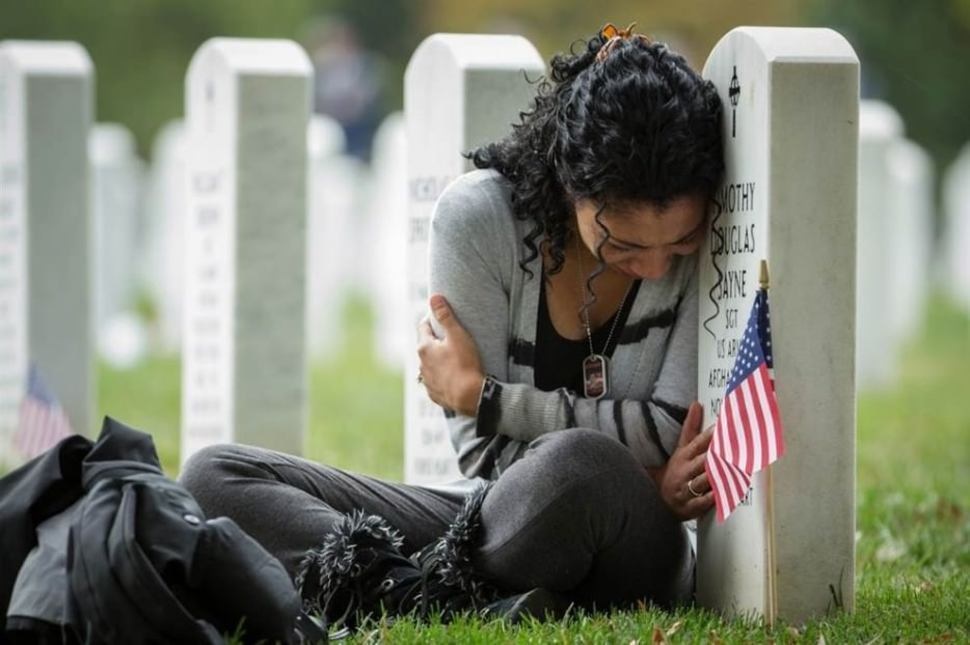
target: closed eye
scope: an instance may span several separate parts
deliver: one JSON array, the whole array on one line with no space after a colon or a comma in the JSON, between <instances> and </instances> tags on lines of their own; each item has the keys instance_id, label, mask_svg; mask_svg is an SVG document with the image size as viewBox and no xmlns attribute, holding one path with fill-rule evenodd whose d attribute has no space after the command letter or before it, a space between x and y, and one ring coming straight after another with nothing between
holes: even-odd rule
<instances>
[{"instance_id":1,"label":"closed eye","mask_svg":"<svg viewBox=\"0 0 970 645\"><path fill-rule=\"evenodd\" d=\"M698 237L701 230L698 228L688 235L673 243L672 246L682 246L691 244L696 241Z\"/></svg>"},{"instance_id":2,"label":"closed eye","mask_svg":"<svg viewBox=\"0 0 970 645\"><path fill-rule=\"evenodd\" d=\"M611 248L617 252L621 253L632 252L634 249L630 247L622 246L610 241L608 243Z\"/></svg>"}]
</instances>

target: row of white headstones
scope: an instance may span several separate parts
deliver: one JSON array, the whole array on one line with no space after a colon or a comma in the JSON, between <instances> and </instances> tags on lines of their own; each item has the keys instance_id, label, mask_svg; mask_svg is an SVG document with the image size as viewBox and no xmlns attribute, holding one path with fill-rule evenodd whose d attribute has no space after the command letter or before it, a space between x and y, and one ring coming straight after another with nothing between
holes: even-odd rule
<instances>
[{"instance_id":1,"label":"row of white headstones","mask_svg":"<svg viewBox=\"0 0 970 645\"><path fill-rule=\"evenodd\" d=\"M191 140L185 120L169 123L156 138L150 174L137 157L132 134L119 124L92 124L93 72L86 52L77 44L7 41L0 45L0 136L4 152L0 195L7 233L0 251L0 321L4 322L0 368L4 376L0 399L0 458L11 458L9 443L23 391L25 364L34 363L78 430L89 429L94 386L91 360L98 351L110 361L124 364L145 348L144 330L132 313L138 288L146 289L157 308L156 347L173 352L189 347L183 304L201 276L186 277L186 241L198 237L199 222L187 217L195 193L186 178L203 157L191 151L207 145ZM344 147L343 134L336 122L316 114L304 122L305 157L294 171L306 169L305 193L294 207L307 213L305 224L285 248L270 248L263 254L307 259L297 281L275 285L273 291L298 298L294 305L308 310L306 353L319 357L333 353L340 345L339 303L350 282L382 301L378 354L388 366L400 366L414 336L399 320L406 307L405 280L406 192L403 115L389 116L375 136L375 176L368 177L363 164L340 153ZM282 57L282 66L225 71L237 78L259 78L273 93L272 81L297 64L305 69L305 54L290 42L235 42L223 40L213 44L245 57L250 49ZM256 191L274 203L280 193L296 194L269 175ZM288 221L274 222L279 210L267 205L261 219L274 231L287 230ZM50 86L67 95L55 111L45 104ZM260 105L255 108L273 124L295 115L278 115ZM82 139L53 136L66 128ZM257 298L260 286L254 285L245 298ZM56 335L71 351L50 344ZM239 202L252 203L245 191L235 197ZM27 198L30 190L43 190L43 196ZM75 300L67 303L59 290L67 291ZM378 218L367 209L381 213L380 226L372 225ZM249 258L239 255L239 266L249 264ZM254 127L247 119L242 119L242 129ZM301 84L309 81L289 71ZM213 276L209 265L202 279Z\"/></svg>"},{"instance_id":2,"label":"row of white headstones","mask_svg":"<svg viewBox=\"0 0 970 645\"><path fill-rule=\"evenodd\" d=\"M851 609L853 594L855 385L884 382L892 366L869 367L916 327L928 281L931 172L925 154L901 137L901 122L885 105L865 107L860 141L857 58L843 38L831 30L740 28L723 37L703 70L722 94L728 172L715 201L713 231L702 250L698 393L709 422L714 418L754 294L761 259L771 265L775 371L788 451L767 483L759 473L750 500L721 528L700 522L698 585L701 601L710 606L798 621L838 605ZM163 180L153 181L154 203L177 202L148 226L180 227L183 278L170 290L182 301L182 460L205 445L232 440L300 454L307 421L307 310L315 308L309 275L338 284L353 275L369 275L391 294L383 337L411 338L427 307L427 235L433 204L445 185L470 167L460 152L502 137L536 90L524 80L544 73L543 59L528 41L518 36L434 35L415 51L405 77L405 118L388 127L389 159L375 188L388 198L369 230L327 220L333 196L355 171L324 177L313 172L315 158L327 156L328 127L309 119L311 66L304 51L290 41L214 39L201 46L187 71L184 133L172 127L156 148ZM85 51L74 43L0 43L0 450L8 447L29 361L36 364L78 431L88 431L92 415L94 322L92 230L130 240L124 224L91 226L88 209L88 139L92 123L92 68ZM418 484L459 476L442 415L413 380L406 377L405 479ZM955 291L970 306L970 275L960 251L970 243L970 203L956 178L950 224ZM417 373L417 355L404 351L404 375ZM353 267L336 266L349 248L359 255ZM321 296L320 310L333 309L333 301ZM954 172L970 168L968 152ZM902 292L908 300L889 307Z\"/></svg>"},{"instance_id":3,"label":"row of white headstones","mask_svg":"<svg viewBox=\"0 0 970 645\"><path fill-rule=\"evenodd\" d=\"M341 346L340 301L350 291L364 292L374 304L381 329L375 336L376 354L386 367L399 369L413 339L394 318L405 310L404 273L396 268L404 265L406 225L405 135L402 113L391 113L375 133L371 167L343 153L346 141L341 127L332 119L320 114L311 115L307 135L307 268L308 352L311 360L327 360ZM187 186L185 179L188 139L184 120L178 119L165 125L153 142L151 172L146 183L142 216L146 229L138 239L128 239L127 245L145 248L140 262L133 265L122 298L130 309L137 279L155 307L156 327L148 344L154 351L179 352L182 337L183 263L182 245ZM103 327L102 353L122 352L123 331L107 321ZM95 201L95 218L109 219L113 215L138 218L139 214L99 212ZM125 305L113 310L124 320ZM360 258L370 259L363 266L355 266ZM105 276L100 282L107 285L111 276ZM129 182L125 192L131 192L133 182ZM103 262L103 273L111 271ZM129 259L118 252L114 257Z\"/></svg>"},{"instance_id":4,"label":"row of white headstones","mask_svg":"<svg viewBox=\"0 0 970 645\"><path fill-rule=\"evenodd\" d=\"M185 179L187 138L184 121L180 119L165 124L153 142L150 172L136 153L133 134L120 123L97 123L92 126L88 144L91 202L94 231L94 286L97 351L109 364L123 369L132 367L151 352L177 353L182 345L183 229L187 187ZM387 368L400 369L411 338L394 319L405 309L404 272L387 270L404 264L406 221L405 135L402 113L391 113L375 133L371 167L343 153L346 139L338 123L325 115L311 115L307 133L307 269L308 351L311 359L324 360L333 356L341 344L340 301L348 292L363 292L374 304L382 330L375 337L376 355ZM356 258L369 257L370 272L354 268ZM148 305L153 311L136 314L137 307Z\"/></svg>"}]
</instances>

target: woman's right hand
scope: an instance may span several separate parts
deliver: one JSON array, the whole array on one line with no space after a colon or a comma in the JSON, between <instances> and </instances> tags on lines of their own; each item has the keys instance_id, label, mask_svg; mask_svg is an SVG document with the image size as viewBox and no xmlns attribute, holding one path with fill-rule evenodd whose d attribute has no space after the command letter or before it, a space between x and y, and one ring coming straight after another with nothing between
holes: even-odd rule
<instances>
[{"instance_id":1,"label":"woman's right hand","mask_svg":"<svg viewBox=\"0 0 970 645\"><path fill-rule=\"evenodd\" d=\"M648 470L657 485L665 502L674 514L683 521L698 518L713 506L713 496L704 467L706 452L713 433L711 428L701 432L700 428L703 415L703 407L695 401L690 407L682 427L677 447L663 467Z\"/></svg>"}]
</instances>

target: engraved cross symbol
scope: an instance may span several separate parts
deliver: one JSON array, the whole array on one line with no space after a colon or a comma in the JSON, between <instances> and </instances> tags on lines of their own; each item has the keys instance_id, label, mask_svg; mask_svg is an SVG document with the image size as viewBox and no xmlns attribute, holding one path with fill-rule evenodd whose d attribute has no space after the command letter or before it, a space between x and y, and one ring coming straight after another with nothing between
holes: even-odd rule
<instances>
[{"instance_id":1,"label":"engraved cross symbol","mask_svg":"<svg viewBox=\"0 0 970 645\"><path fill-rule=\"evenodd\" d=\"M736 66L733 66L733 75L729 87L729 98L732 108L732 138L736 138L736 108L738 104L740 92L740 85L737 73Z\"/></svg>"}]
</instances>

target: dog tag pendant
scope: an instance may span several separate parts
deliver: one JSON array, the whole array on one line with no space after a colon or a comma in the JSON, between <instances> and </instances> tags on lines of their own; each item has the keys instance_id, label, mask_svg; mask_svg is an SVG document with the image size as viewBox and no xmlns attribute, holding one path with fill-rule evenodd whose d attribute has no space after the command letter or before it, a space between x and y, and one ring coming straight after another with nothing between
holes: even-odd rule
<instances>
[{"instance_id":1,"label":"dog tag pendant","mask_svg":"<svg viewBox=\"0 0 970 645\"><path fill-rule=\"evenodd\" d=\"M598 354L591 354L584 359L582 364L583 372L584 392L585 398L599 399L606 395L608 388L608 360L605 356Z\"/></svg>"}]
</instances>

